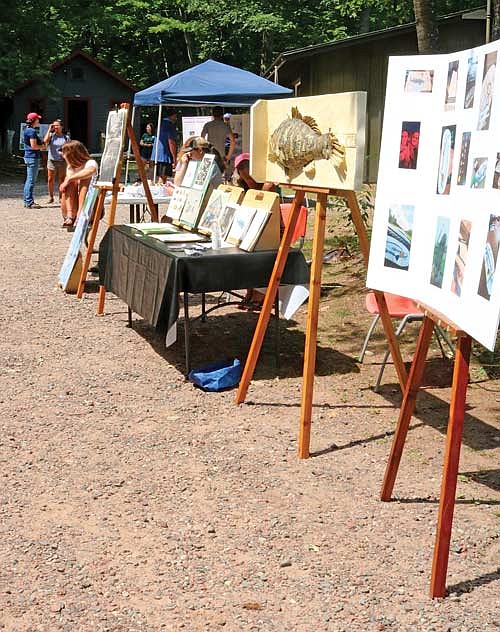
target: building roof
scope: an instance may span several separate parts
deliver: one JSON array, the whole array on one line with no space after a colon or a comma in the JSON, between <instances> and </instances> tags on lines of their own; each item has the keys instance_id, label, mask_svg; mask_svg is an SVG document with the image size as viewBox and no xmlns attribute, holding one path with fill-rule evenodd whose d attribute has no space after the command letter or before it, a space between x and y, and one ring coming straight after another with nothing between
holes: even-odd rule
<instances>
[{"instance_id":1,"label":"building roof","mask_svg":"<svg viewBox=\"0 0 500 632\"><path fill-rule=\"evenodd\" d=\"M52 72L76 58L81 57L96 67L102 72L119 82L134 93L138 91L138 88L126 80L114 71L107 67L85 52L80 50L75 50L75 51L61 60L53 64L50 68ZM24 82L17 87L14 92L16 92L38 79L37 76Z\"/></svg>"},{"instance_id":2,"label":"building roof","mask_svg":"<svg viewBox=\"0 0 500 632\"><path fill-rule=\"evenodd\" d=\"M396 34L410 33L415 32L416 25L415 21L410 23L352 36L346 38L282 52L275 59L269 67L264 71L264 76L268 77L287 62L297 58L302 58L330 51L345 47L354 46L360 43L379 40L393 37ZM476 10L460 11L437 19L439 23L461 19L467 19L484 20L486 16L485 8Z\"/></svg>"}]
</instances>

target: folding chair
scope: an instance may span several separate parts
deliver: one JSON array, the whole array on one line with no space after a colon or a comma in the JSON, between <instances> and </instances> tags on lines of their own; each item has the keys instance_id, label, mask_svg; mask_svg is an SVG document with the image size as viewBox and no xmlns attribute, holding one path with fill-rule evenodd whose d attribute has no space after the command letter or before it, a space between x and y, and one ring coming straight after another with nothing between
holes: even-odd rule
<instances>
[{"instance_id":1,"label":"folding chair","mask_svg":"<svg viewBox=\"0 0 500 632\"><path fill-rule=\"evenodd\" d=\"M422 312L411 299L388 293L384 293L389 314L391 318L402 318L395 332L396 337L399 337L407 323L422 321L424 316ZM359 362L363 362L369 340L372 334L374 329L380 318L378 307L374 292L371 291L367 293L365 301L368 312L375 315L369 328L359 357ZM443 346L443 342L449 349L453 357L455 351L452 343L445 331L442 327L436 324L434 329L434 333L444 359L446 356ZM387 349L382 362L376 384L374 390L378 392L383 374L390 354L390 349Z\"/></svg>"},{"instance_id":2,"label":"folding chair","mask_svg":"<svg viewBox=\"0 0 500 632\"><path fill-rule=\"evenodd\" d=\"M298 218L292 238L292 243L299 241L299 249L302 249L304 243L307 225L308 208L301 205ZM280 207L282 223L286 228L287 223L288 223L292 205L291 203L281 203Z\"/></svg>"}]
</instances>

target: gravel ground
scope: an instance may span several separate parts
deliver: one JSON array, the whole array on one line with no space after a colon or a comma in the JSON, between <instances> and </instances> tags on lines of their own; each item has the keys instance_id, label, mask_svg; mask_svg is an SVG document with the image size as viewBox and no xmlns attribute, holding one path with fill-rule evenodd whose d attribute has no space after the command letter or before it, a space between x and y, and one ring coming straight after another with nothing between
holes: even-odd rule
<instances>
[{"instance_id":1,"label":"gravel ground","mask_svg":"<svg viewBox=\"0 0 500 632\"><path fill-rule=\"evenodd\" d=\"M391 504L377 500L397 415L399 397L392 368L387 372L381 394L371 391L384 348L380 335L371 345L373 353L362 366L355 361L370 319L363 314L362 273L357 288L328 292L321 302L319 347L312 434L313 459L298 462L297 451L305 307L283 333L283 364L277 378L270 353L264 353L245 405L234 405L235 392L204 394L184 380L182 343L167 352L141 320L129 330L125 304L108 294L104 317L97 317L95 290L79 300L57 288L57 276L70 236L60 228L60 212L54 205L33 212L22 209L21 181L0 183L1 313L0 432L0 629L12 632L150 632L179 630L390 632L485 632L499 629L500 502L499 461L500 446L499 379L479 379L470 385L448 575L449 598L434 601L428 597L449 392L445 385L426 388L413 421ZM245 352L253 331L255 317L230 308L196 330L197 360ZM436 358L437 375L449 370Z\"/></svg>"}]
</instances>

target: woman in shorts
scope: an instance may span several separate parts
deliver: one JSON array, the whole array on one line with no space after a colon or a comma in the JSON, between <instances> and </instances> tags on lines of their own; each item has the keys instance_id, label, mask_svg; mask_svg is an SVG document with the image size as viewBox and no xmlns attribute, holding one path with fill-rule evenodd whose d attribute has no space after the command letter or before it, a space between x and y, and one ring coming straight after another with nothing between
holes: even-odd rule
<instances>
[{"instance_id":1,"label":"woman in shorts","mask_svg":"<svg viewBox=\"0 0 500 632\"><path fill-rule=\"evenodd\" d=\"M57 175L59 186L64 181L66 174L66 163L62 155L61 150L64 144L69 140L68 136L64 134L61 120L57 118L50 126L44 138L44 142L48 151L47 167L48 177L48 187L49 197L48 204L54 203L54 186L56 175Z\"/></svg>"},{"instance_id":2,"label":"woman in shorts","mask_svg":"<svg viewBox=\"0 0 500 632\"><path fill-rule=\"evenodd\" d=\"M79 141L74 140L68 142L62 147L61 152L65 161L67 166L65 179L59 188L61 195L61 207L63 218L63 227L71 229L75 223L78 213L82 206L91 181L96 178L98 170L98 165L96 161L92 159L86 147Z\"/></svg>"}]
</instances>

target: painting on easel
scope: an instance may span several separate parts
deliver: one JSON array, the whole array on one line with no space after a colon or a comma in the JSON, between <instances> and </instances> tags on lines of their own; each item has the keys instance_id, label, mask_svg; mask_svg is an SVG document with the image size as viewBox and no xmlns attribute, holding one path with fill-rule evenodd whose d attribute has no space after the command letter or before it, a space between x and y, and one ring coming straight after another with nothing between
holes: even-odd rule
<instances>
[{"instance_id":1,"label":"painting on easel","mask_svg":"<svg viewBox=\"0 0 500 632\"><path fill-rule=\"evenodd\" d=\"M495 273L498 263L497 219L499 202L500 144L500 88L496 77L497 59L500 43L496 41L474 49L447 55L425 56L427 75L432 77L432 90L408 90L408 73L422 63L422 56L390 57L382 141L367 286L371 288L405 296L424 304L450 321L492 351L495 345L500 318L500 274ZM410 131L418 130L418 161L411 162L411 168L402 168L401 156L412 152ZM412 212L411 226L401 210L410 208Z\"/></svg>"},{"instance_id":2,"label":"painting on easel","mask_svg":"<svg viewBox=\"0 0 500 632\"><path fill-rule=\"evenodd\" d=\"M97 186L112 186L113 182L120 174L118 173L121 163L121 159L124 147L128 112L128 108L121 108L109 112L106 129L106 138L104 150L101 160Z\"/></svg>"}]
</instances>

